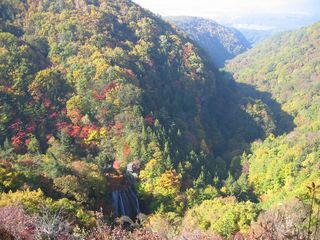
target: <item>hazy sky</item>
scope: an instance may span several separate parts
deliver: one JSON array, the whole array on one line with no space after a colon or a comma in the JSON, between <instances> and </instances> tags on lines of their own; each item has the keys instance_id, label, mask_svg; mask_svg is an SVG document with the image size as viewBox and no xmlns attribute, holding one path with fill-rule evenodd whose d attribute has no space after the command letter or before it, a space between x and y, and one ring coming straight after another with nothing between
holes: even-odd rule
<instances>
[{"instance_id":1,"label":"hazy sky","mask_svg":"<svg viewBox=\"0 0 320 240\"><path fill-rule=\"evenodd\" d=\"M229 13L248 14L255 12L272 13L300 13L311 14L320 13L320 0L132 0L155 13L166 16L179 15L187 15L207 17L212 17L216 15Z\"/></svg>"}]
</instances>

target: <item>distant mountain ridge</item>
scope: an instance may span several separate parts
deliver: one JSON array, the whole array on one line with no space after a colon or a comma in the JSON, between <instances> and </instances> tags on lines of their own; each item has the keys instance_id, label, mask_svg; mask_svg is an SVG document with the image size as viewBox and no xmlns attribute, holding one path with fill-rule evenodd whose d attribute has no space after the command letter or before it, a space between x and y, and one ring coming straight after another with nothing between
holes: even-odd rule
<instances>
[{"instance_id":1,"label":"distant mountain ridge","mask_svg":"<svg viewBox=\"0 0 320 240\"><path fill-rule=\"evenodd\" d=\"M315 6L312 12L311 10L305 12L301 11L293 12L287 11L289 12L253 12L249 14L234 13L230 15L231 14L212 15L211 18L223 25L228 27L235 28L241 32L252 45L262 41L278 33L286 31L296 30L301 27L310 25L320 20L318 13L314 12L316 8Z\"/></svg>"},{"instance_id":2,"label":"distant mountain ridge","mask_svg":"<svg viewBox=\"0 0 320 240\"><path fill-rule=\"evenodd\" d=\"M250 48L250 42L244 37L242 33L235 29L223 26L212 20L198 17L168 17L165 19L175 24L179 28L187 33L189 37L193 40L206 52L210 59L217 67L221 67L224 65L225 61L231 59L237 55L244 52Z\"/></svg>"}]
</instances>

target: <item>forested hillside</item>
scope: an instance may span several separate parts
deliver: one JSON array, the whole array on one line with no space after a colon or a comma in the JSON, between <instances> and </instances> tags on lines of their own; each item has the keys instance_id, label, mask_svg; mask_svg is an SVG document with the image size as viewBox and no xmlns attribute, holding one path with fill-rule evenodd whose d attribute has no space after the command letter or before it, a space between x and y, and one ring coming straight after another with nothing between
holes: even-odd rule
<instances>
[{"instance_id":1,"label":"forested hillside","mask_svg":"<svg viewBox=\"0 0 320 240\"><path fill-rule=\"evenodd\" d=\"M253 122L254 133L233 132L234 126L225 131L217 119L217 110L213 106L229 106L243 116L243 127L250 120L234 99L225 100L217 89L228 89L223 83L217 83L217 73L189 40L179 34L168 24L129 1L57 1L1 1L0 64L1 83L0 92L0 131L1 153L0 206L22 205L24 211L42 216L44 206L49 212L64 209L68 221L73 220L73 226L88 228L96 221L92 211L101 209L106 216L130 214L131 218L140 211L137 205L134 210L124 208L128 199L130 185L135 183L144 213L157 211L163 213L171 212L176 216L181 216L188 206L218 193L212 183L219 185L227 175L227 167L235 153L229 153L224 144L243 147L248 142L263 134L259 125ZM196 196L206 188L208 192L200 196ZM226 114L233 124L233 116ZM229 89L231 95L237 92L233 89ZM118 209L114 213L111 203ZM229 136L234 134L231 145Z\"/></svg>"},{"instance_id":2,"label":"forested hillside","mask_svg":"<svg viewBox=\"0 0 320 240\"><path fill-rule=\"evenodd\" d=\"M188 36L198 44L206 53L209 57L212 62L218 67L224 66L225 61L234 57L250 48L250 44L240 32L235 29L229 28L221 25L212 20L202 18L194 17L168 17L167 19L171 22L178 26L178 28L186 32Z\"/></svg>"},{"instance_id":3,"label":"forested hillside","mask_svg":"<svg viewBox=\"0 0 320 240\"><path fill-rule=\"evenodd\" d=\"M279 40L267 43L274 46L270 51L262 45L237 58L228 65L227 70L233 72L236 82L229 72L219 72L211 63L204 51L173 26L128 0L109 1L101 0L4 0L0 2L0 239L178 239L182 237L189 239L215 239L245 237L253 239L257 229L266 235L272 232L265 224L273 212L268 208L284 199L308 193L306 185L318 184L319 126L319 81L318 52L319 24L299 32L280 36ZM306 236L305 222L296 220L300 236ZM296 205L305 204L307 210L317 203L307 197ZM310 216L310 229L316 227L315 214L304 213L300 216ZM268 71L273 71L280 60L282 72L270 77ZM229 47L237 52L237 46ZM274 65L263 66L274 61ZM309 81L299 81L303 77Z\"/></svg>"},{"instance_id":4,"label":"forested hillside","mask_svg":"<svg viewBox=\"0 0 320 240\"><path fill-rule=\"evenodd\" d=\"M183 221L184 229L195 229L199 228L225 236L239 229L246 234L240 236L250 239L319 239L319 233L317 228L319 224L320 148L320 58L320 22L309 27L276 36L254 47L245 53L238 56L227 64L223 77L235 85L241 103L246 98L246 112L265 129L266 137L253 142L250 148L238 155L241 163L241 172L232 171L234 162L228 168L231 173L220 190L226 197L222 199L218 198L204 200L187 211ZM245 226L238 223L249 222L251 218L256 220L249 229ZM229 220L238 218L239 222L233 222ZM272 110L269 117L266 109ZM234 205L235 199L242 200ZM255 98L254 103L250 102L251 97ZM267 108L262 108L266 104Z\"/></svg>"},{"instance_id":5,"label":"forested hillside","mask_svg":"<svg viewBox=\"0 0 320 240\"><path fill-rule=\"evenodd\" d=\"M246 165L248 180L261 200L264 208L281 203L284 203L296 197L302 198L306 188L312 182L319 187L320 167L320 66L320 54L319 50L320 44L320 22L297 31L285 33L274 37L258 45L244 54L236 58L229 63L226 69L232 72L236 81L251 85L264 92L270 92L275 100L280 103L282 109L294 118L295 129L289 133L277 137L270 135L266 140L253 143L249 154L243 156L243 167Z\"/></svg>"}]
</instances>

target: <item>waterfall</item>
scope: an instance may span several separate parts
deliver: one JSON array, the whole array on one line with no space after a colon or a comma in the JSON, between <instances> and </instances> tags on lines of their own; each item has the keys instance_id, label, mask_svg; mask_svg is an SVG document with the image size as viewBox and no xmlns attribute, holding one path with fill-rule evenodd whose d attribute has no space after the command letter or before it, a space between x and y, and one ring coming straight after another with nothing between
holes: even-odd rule
<instances>
[{"instance_id":1,"label":"waterfall","mask_svg":"<svg viewBox=\"0 0 320 240\"><path fill-rule=\"evenodd\" d=\"M140 213L139 201L134 191L132 186L129 187L125 189L119 190L117 190L112 192L112 204L115 212L115 216L118 217L123 216L127 216L133 219Z\"/></svg>"}]
</instances>

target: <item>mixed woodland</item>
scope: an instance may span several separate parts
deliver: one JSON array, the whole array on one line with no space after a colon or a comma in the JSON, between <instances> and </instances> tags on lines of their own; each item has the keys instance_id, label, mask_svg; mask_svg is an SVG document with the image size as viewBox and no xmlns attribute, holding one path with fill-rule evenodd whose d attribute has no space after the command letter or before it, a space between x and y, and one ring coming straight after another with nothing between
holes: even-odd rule
<instances>
[{"instance_id":1,"label":"mixed woodland","mask_svg":"<svg viewBox=\"0 0 320 240\"><path fill-rule=\"evenodd\" d=\"M320 23L291 32L279 34L248 49L250 45L240 33L201 19L194 19L184 25L178 21L171 23L127 0L1 0L0 5L0 239L11 239L206 239L319 239L320 169ZM139 200L140 212L136 217L117 216L112 206L114 192L131 186Z\"/></svg>"}]
</instances>

